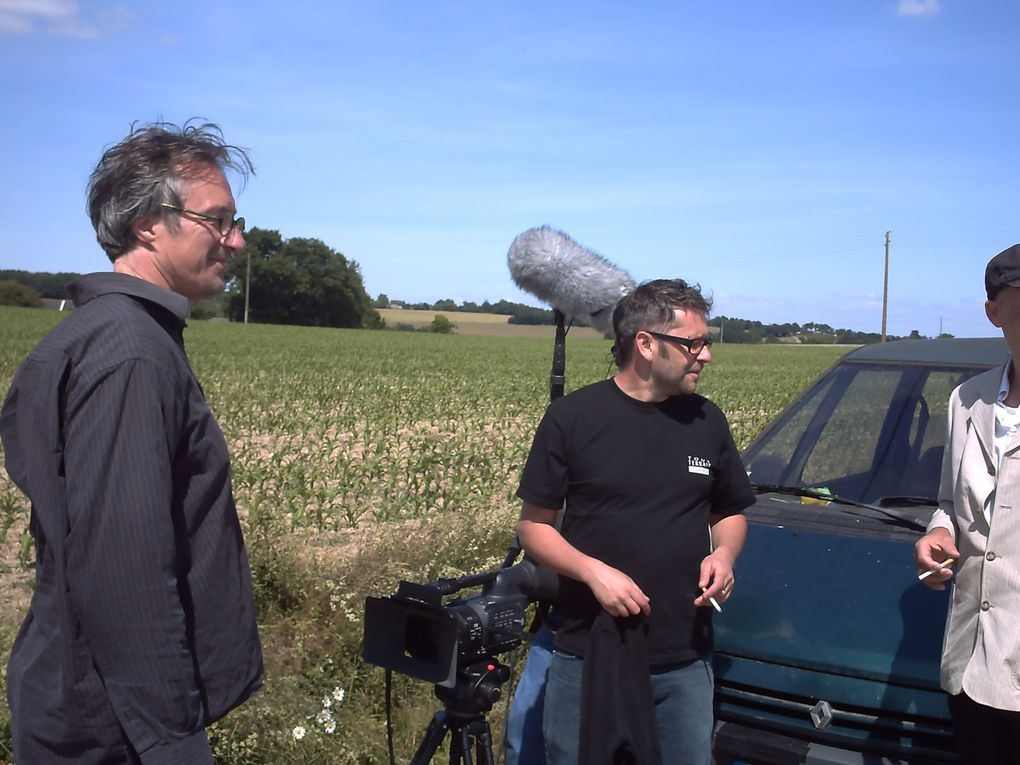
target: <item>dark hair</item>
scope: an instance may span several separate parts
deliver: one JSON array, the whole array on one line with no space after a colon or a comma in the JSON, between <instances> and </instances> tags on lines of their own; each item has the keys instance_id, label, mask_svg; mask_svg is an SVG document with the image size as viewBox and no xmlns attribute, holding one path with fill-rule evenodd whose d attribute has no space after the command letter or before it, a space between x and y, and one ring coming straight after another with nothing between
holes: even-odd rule
<instances>
[{"instance_id":1,"label":"dark hair","mask_svg":"<svg viewBox=\"0 0 1020 765\"><path fill-rule=\"evenodd\" d=\"M181 183L212 166L224 172L228 169L235 170L245 182L254 169L245 150L226 144L217 125L209 123L194 125L189 122L180 127L170 123L158 122L142 127L134 127L124 140L105 151L89 179L87 207L99 243L112 261L132 248L136 242L131 226L137 220L151 214L167 214L161 203L182 206L185 186ZM179 221L176 213L167 216L168 224L172 231Z\"/></svg>"},{"instance_id":2,"label":"dark hair","mask_svg":"<svg viewBox=\"0 0 1020 765\"><path fill-rule=\"evenodd\" d=\"M711 309L711 299L703 296L698 285L690 285L682 279L659 279L643 283L622 298L613 311L613 324L616 341L613 350L614 359L618 367L623 367L631 357L637 332L643 330L665 332L677 325L675 309L692 311L706 317Z\"/></svg>"}]
</instances>

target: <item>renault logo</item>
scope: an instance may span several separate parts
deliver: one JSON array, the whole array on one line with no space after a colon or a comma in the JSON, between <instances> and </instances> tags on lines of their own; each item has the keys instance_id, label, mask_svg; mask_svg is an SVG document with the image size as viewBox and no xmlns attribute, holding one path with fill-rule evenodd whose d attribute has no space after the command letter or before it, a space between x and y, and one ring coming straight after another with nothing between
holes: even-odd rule
<instances>
[{"instance_id":1,"label":"renault logo","mask_svg":"<svg viewBox=\"0 0 1020 765\"><path fill-rule=\"evenodd\" d=\"M831 706L827 701L821 700L814 705L810 711L810 716L815 728L820 730L826 728L832 722L833 716L833 711Z\"/></svg>"}]
</instances>

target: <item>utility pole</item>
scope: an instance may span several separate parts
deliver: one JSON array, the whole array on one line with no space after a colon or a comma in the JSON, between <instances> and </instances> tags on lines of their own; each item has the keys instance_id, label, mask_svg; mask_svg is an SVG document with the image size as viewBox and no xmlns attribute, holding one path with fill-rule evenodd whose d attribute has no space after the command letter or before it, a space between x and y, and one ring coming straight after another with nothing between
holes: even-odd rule
<instances>
[{"instance_id":1,"label":"utility pole","mask_svg":"<svg viewBox=\"0 0 1020 765\"><path fill-rule=\"evenodd\" d=\"M887 318L888 296L889 249L891 232L888 229L885 233L885 256L884 281L882 318L881 331L881 342L885 344L887 337Z\"/></svg>"},{"instance_id":2,"label":"utility pole","mask_svg":"<svg viewBox=\"0 0 1020 765\"><path fill-rule=\"evenodd\" d=\"M246 265L245 293L244 304L244 324L248 323L249 310L250 278L250 267L251 251L249 247L247 252Z\"/></svg>"}]
</instances>

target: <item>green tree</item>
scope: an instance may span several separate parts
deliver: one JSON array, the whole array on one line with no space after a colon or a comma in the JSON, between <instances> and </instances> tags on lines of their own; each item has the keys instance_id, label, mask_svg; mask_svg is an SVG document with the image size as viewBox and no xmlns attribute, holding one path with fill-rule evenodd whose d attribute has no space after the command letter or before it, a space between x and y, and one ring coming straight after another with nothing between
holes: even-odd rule
<instances>
[{"instance_id":1,"label":"green tree","mask_svg":"<svg viewBox=\"0 0 1020 765\"><path fill-rule=\"evenodd\" d=\"M215 295L198 300L191 303L190 312L190 318L197 320L206 320L223 316L223 295Z\"/></svg>"},{"instance_id":2,"label":"green tree","mask_svg":"<svg viewBox=\"0 0 1020 765\"><path fill-rule=\"evenodd\" d=\"M29 307L39 307L42 303L39 295L34 289L16 281L7 279L0 281L0 305L7 305Z\"/></svg>"},{"instance_id":3,"label":"green tree","mask_svg":"<svg viewBox=\"0 0 1020 765\"><path fill-rule=\"evenodd\" d=\"M248 249L232 260L228 269L227 316L234 321L244 320L245 276L248 256L251 260L249 321L262 323L357 328L381 328L383 323L364 288L359 266L317 239L301 238L284 239L277 231L254 228L245 234Z\"/></svg>"},{"instance_id":4,"label":"green tree","mask_svg":"<svg viewBox=\"0 0 1020 765\"><path fill-rule=\"evenodd\" d=\"M79 277L80 274L68 272L53 273L47 272L31 272L20 270L0 270L0 281L11 280L31 288L43 298L60 299L65 299L69 297L66 287L68 283Z\"/></svg>"},{"instance_id":5,"label":"green tree","mask_svg":"<svg viewBox=\"0 0 1020 765\"><path fill-rule=\"evenodd\" d=\"M445 334L449 334L454 332L456 325L452 322L443 314L437 314L433 319L430 325L430 331L436 333Z\"/></svg>"},{"instance_id":6,"label":"green tree","mask_svg":"<svg viewBox=\"0 0 1020 765\"><path fill-rule=\"evenodd\" d=\"M508 321L509 324L530 325L550 325L555 323L554 314L552 310L520 305L515 307Z\"/></svg>"}]
</instances>

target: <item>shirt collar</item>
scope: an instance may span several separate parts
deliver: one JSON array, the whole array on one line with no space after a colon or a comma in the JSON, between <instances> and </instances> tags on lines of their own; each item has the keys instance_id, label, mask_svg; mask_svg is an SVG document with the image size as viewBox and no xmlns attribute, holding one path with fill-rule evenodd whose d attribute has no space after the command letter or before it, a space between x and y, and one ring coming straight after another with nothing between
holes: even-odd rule
<instances>
[{"instance_id":1,"label":"shirt collar","mask_svg":"<svg viewBox=\"0 0 1020 765\"><path fill-rule=\"evenodd\" d=\"M100 295L113 293L122 294L141 299L155 304L170 312L181 324L185 324L190 312L190 304L186 297L167 289L127 274L115 272L102 272L85 275L71 282L68 289L74 303L78 307Z\"/></svg>"},{"instance_id":2,"label":"shirt collar","mask_svg":"<svg viewBox=\"0 0 1020 765\"><path fill-rule=\"evenodd\" d=\"M1004 366L1000 381L999 390L997 396L996 403L1003 403L1009 392L1009 375L1012 364L1012 360L1009 360Z\"/></svg>"}]
</instances>

